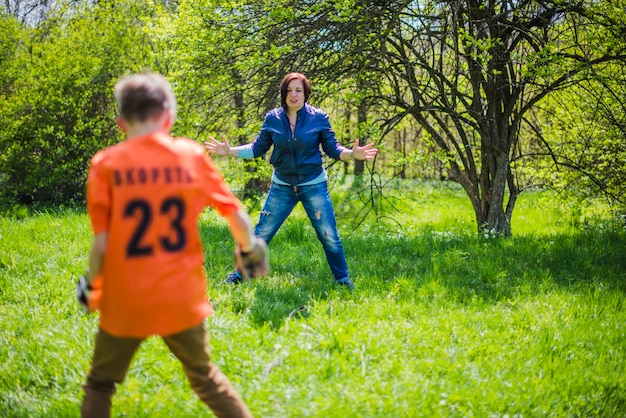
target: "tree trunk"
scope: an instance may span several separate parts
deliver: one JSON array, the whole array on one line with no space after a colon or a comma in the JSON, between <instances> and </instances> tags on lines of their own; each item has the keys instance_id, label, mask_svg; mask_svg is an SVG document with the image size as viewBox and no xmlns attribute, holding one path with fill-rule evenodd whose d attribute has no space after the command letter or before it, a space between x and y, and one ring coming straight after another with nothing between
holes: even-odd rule
<instances>
[{"instance_id":1,"label":"tree trunk","mask_svg":"<svg viewBox=\"0 0 626 418\"><path fill-rule=\"evenodd\" d=\"M504 209L504 205L506 178L506 172L508 169L508 159L503 159L497 162L495 175L492 180L490 193L483 196L481 203L483 210L481 217L482 221L479 225L478 232L487 232L491 234L502 235L507 237L511 235L510 219L507 215ZM486 187L484 190L488 190Z\"/></svg>"},{"instance_id":2,"label":"tree trunk","mask_svg":"<svg viewBox=\"0 0 626 418\"><path fill-rule=\"evenodd\" d=\"M508 174L510 169L508 156L504 153L498 153L489 147L483 147L482 169L480 176L480 190L482 194L480 198L479 212L476 215L477 225L479 233L485 233L508 237L511 235L510 215L505 210L504 202L505 198Z\"/></svg>"}]
</instances>

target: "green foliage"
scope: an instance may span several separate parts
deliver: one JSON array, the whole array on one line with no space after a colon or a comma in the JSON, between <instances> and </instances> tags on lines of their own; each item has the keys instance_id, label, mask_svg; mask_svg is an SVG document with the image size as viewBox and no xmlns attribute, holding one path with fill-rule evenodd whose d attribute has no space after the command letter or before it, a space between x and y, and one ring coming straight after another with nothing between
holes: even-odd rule
<instances>
[{"instance_id":1,"label":"green foliage","mask_svg":"<svg viewBox=\"0 0 626 418\"><path fill-rule=\"evenodd\" d=\"M623 208L626 194L626 117L624 51L626 44L624 1L608 2L601 1L586 4L585 16L593 16L593 24L589 24L577 34L576 42L588 49L618 59L608 59L593 66L580 65L579 72L568 80L575 84L563 90L554 92L542 100L526 121L529 131L522 130L521 136L526 139L526 150L515 164L516 170L527 184L538 184L568 193L575 199L586 199L602 193Z\"/></svg>"},{"instance_id":2,"label":"green foliage","mask_svg":"<svg viewBox=\"0 0 626 418\"><path fill-rule=\"evenodd\" d=\"M13 82L16 76L19 67L15 67L15 56L20 44L24 41L25 36L25 32L20 26L17 20L0 11L0 98L3 98L0 102L0 107L4 106L13 88Z\"/></svg>"},{"instance_id":3,"label":"green foliage","mask_svg":"<svg viewBox=\"0 0 626 418\"><path fill-rule=\"evenodd\" d=\"M472 203L478 224L508 235L515 201L520 190L536 184L527 181L520 159L532 159L535 146L545 155L552 151L523 133L530 113L541 100L555 91L567 88L588 77L595 66L623 58L626 44L617 40L603 44L603 37L623 38L623 9L610 1L588 2L557 1L539 4L524 2L375 2L326 0L315 2L257 2L253 5L228 3L235 12L225 22L221 36L232 49L227 55L240 58L235 68L241 79L258 81L264 98L271 97L271 89L262 87L276 82L282 74L294 69L307 72L324 98L331 97L333 103L348 121L352 118L351 109L365 103L382 137L407 117L413 117L410 129L403 132L393 131L398 139L381 154L379 170L403 177L414 172L425 175L437 170L440 177L452 178L461 183ZM355 133L348 128L341 132Z\"/></svg>"},{"instance_id":4,"label":"green foliage","mask_svg":"<svg viewBox=\"0 0 626 418\"><path fill-rule=\"evenodd\" d=\"M626 229L602 215L602 226L591 218L582 229L570 222L591 208L570 208L553 193L521 194L516 219L518 233L513 239L493 240L475 235L472 213L458 186L411 182L405 191L420 199L406 198L407 205L420 202L397 213L403 227L394 231L370 225L355 229L340 220L351 275L358 287L352 293L334 285L316 236L300 207L279 232L270 247L273 270L270 277L233 287L222 282L233 265L232 242L226 224L213 210L203 213L200 224L214 315L208 322L213 360L225 372L256 416L268 417L577 416L623 416L626 412L626 307L623 296L626 289ZM0 218L0 415L10 417L79 416L80 386L88 369L98 315L83 316L74 300L75 278L86 266L91 234L84 212L42 213L20 219ZM141 347L126 379L114 397L113 416L168 417L210 416L193 394L178 363L158 339L148 339ZM345 191L335 187L332 198L339 203Z\"/></svg>"},{"instance_id":5,"label":"green foliage","mask_svg":"<svg viewBox=\"0 0 626 418\"><path fill-rule=\"evenodd\" d=\"M253 140L266 110L278 105L278 81L287 71L304 71L313 82L312 103L329 111L340 141L349 145L356 138L380 142L382 152L370 167L386 177L452 178L463 183L474 207L491 213L476 213L479 225L488 221L507 226L506 198L527 187L565 184L589 194L598 192L594 184L615 197L623 196L623 97L624 1L477 2L335 1L235 1L189 0L174 2L153 0L88 2L67 0L51 6L44 18L27 27L3 13L0 22L0 197L4 208L53 204L77 205L83 201L85 174L89 159L97 150L122 139L113 122L115 111L111 93L114 82L123 74L149 69L166 74L179 98L179 117L173 133L202 140L226 134L233 145ZM232 162L219 162L242 198L250 198L250 207L256 207L271 170L265 161L243 164ZM586 79L588 92L570 89L567 94L550 97L554 90L567 88ZM572 167L562 171L554 170L552 152ZM495 149L503 151L511 165L495 164ZM328 171L348 172L350 165L338 164ZM544 111L528 111L546 98ZM587 177L573 175L576 162ZM609 94L590 94L600 86ZM393 207L381 201L380 209ZM501 182L494 193L494 180Z\"/></svg>"},{"instance_id":6,"label":"green foliage","mask_svg":"<svg viewBox=\"0 0 626 418\"><path fill-rule=\"evenodd\" d=\"M626 92L623 66L613 65L606 67L592 79L568 91L555 95L554 100L548 100L542 110L542 118L551 119L550 128L542 132L542 139L547 142L554 154L527 168L538 176L543 176L547 183L559 189L567 189L569 193L584 197L596 195L599 189L621 205L626 204L626 133Z\"/></svg>"},{"instance_id":7,"label":"green foliage","mask_svg":"<svg viewBox=\"0 0 626 418\"><path fill-rule=\"evenodd\" d=\"M56 204L79 203L83 200L86 169L90 158L99 149L119 141L121 137L114 123L115 108L112 96L113 83L129 70L134 72L150 67L151 61L147 39L142 33L140 17L143 9L140 4L133 2L116 3L99 2L97 6L68 10L61 5L51 13L50 17L28 33L28 39L18 44L12 58L12 67L21 69L14 74L13 86L5 105L1 107L2 117L7 123L0 132L0 141L3 151L0 161L0 183L4 199L21 203Z\"/></svg>"}]
</instances>

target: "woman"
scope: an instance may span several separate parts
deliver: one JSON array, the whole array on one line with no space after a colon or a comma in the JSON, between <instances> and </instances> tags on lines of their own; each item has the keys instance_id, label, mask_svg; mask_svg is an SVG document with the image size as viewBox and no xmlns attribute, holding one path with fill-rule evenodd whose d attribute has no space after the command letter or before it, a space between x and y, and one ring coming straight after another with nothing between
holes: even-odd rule
<instances>
[{"instance_id":1,"label":"woman","mask_svg":"<svg viewBox=\"0 0 626 418\"><path fill-rule=\"evenodd\" d=\"M320 145L325 153L333 159L347 161L354 159L361 160L372 160L379 151L370 144L360 147L357 139L351 150L338 144L327 114L307 103L311 90L310 82L304 74L295 72L285 75L280 84L281 106L270 111L266 115L260 133L253 143L231 148L226 138L222 143L211 137L204 145L209 152L219 155L250 159L261 156L274 146L270 162L274 168L270 190L255 230L256 235L269 243L297 203L301 202L322 245L336 283L352 289L354 285L348 274L344 250L338 234L334 212L328 189L328 177L322 165ZM243 280L236 270L227 277L227 282L236 284Z\"/></svg>"}]
</instances>

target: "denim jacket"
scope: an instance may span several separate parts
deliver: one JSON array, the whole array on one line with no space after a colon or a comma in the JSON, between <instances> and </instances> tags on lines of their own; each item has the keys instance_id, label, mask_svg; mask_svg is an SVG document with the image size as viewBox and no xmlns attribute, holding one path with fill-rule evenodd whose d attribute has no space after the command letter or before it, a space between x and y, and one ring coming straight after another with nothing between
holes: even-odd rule
<instances>
[{"instance_id":1,"label":"denim jacket","mask_svg":"<svg viewBox=\"0 0 626 418\"><path fill-rule=\"evenodd\" d=\"M306 103L298 112L295 132L292 133L286 111L283 107L275 108L267 113L259 134L251 146L255 158L265 154L273 144L274 148L270 161L279 180L294 185L305 183L319 176L323 170L320 146L329 157L339 160L341 152L347 148L338 144L327 114L321 110Z\"/></svg>"}]
</instances>

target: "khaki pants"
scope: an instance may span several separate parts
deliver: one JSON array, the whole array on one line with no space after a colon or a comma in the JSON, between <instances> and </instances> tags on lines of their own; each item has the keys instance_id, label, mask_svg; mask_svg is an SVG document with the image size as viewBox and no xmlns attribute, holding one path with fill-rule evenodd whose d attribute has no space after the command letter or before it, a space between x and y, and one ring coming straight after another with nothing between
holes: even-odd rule
<instances>
[{"instance_id":1,"label":"khaki pants","mask_svg":"<svg viewBox=\"0 0 626 418\"><path fill-rule=\"evenodd\" d=\"M164 342L181 363L192 388L202 401L219 417L248 417L252 416L245 404L231 385L227 378L215 365L211 364L208 350L204 325L202 324L170 336L162 337ZM87 377L87 381L83 388L85 393L81 408L81 417L102 418L110 418L111 399L115 391L115 385L122 382L125 378L132 359L143 339L115 337L100 329L96 336L95 348L91 369Z\"/></svg>"}]
</instances>

